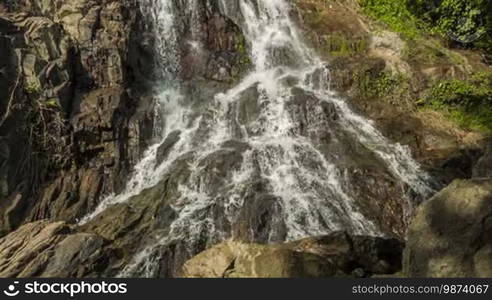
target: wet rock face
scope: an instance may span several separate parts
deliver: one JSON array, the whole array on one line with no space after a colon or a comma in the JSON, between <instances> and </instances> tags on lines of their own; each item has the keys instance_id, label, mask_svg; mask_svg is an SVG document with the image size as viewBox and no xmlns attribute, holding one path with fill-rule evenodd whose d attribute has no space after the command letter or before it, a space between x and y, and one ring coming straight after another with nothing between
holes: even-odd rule
<instances>
[{"instance_id":1,"label":"wet rock face","mask_svg":"<svg viewBox=\"0 0 492 300\"><path fill-rule=\"evenodd\" d=\"M16 216L0 222L0 228L4 233L14 229L22 223L47 218L59 220L75 221L95 207L101 194L119 190L125 181L128 171L150 139L153 120L151 97L145 94L152 76L151 67L139 58L154 55L145 51L144 24L136 1L77 1L8 1L1 4L0 15L0 52L2 59L0 70L0 84L2 102L0 106L1 166L0 174L2 202L0 212L17 211Z\"/></svg>"},{"instance_id":2,"label":"wet rock face","mask_svg":"<svg viewBox=\"0 0 492 300\"><path fill-rule=\"evenodd\" d=\"M462 180L457 180L419 208L410 228L406 248L404 252L404 275L412 277L492 277L492 265L492 181L488 179L475 179L466 181Z\"/></svg>"},{"instance_id":3,"label":"wet rock face","mask_svg":"<svg viewBox=\"0 0 492 300\"><path fill-rule=\"evenodd\" d=\"M402 186L384 166L385 162L361 143L352 135L344 130L343 125L339 121L339 112L331 103L321 101L313 95L306 93L294 87L292 99L288 106L293 112L293 118L296 122L298 133L311 139L326 157L331 161L335 161L344 171L344 175L347 179L346 184L350 186L349 190L355 194L354 198L360 206L364 214L373 220L383 231L404 238L408 220L405 213L409 205L402 191Z\"/></svg>"},{"instance_id":4,"label":"wet rock face","mask_svg":"<svg viewBox=\"0 0 492 300\"><path fill-rule=\"evenodd\" d=\"M39 1L35 0L9 1L0 4L0 53L3 58L0 67L1 100L0 107L0 196L5 199L0 205L0 211L8 215L0 223L1 232L7 233L25 222L48 218L73 222L94 209L103 194L120 191L131 168L152 139L154 123L151 90L155 80L163 80L160 76L152 24L141 15L141 2L133 0L117 1ZM192 11L178 5L184 15L176 25L181 36L179 48L180 79L187 82L190 88L185 91L195 103L208 102L217 92L227 86L245 71L248 66L245 41L238 26L221 14L218 1L197 1L198 8ZM171 140L159 150L160 161L165 158L166 152L177 139ZM195 88L197 84L204 87L199 90ZM26 151L12 151L18 147ZM197 13L194 17L185 14Z\"/></svg>"},{"instance_id":5,"label":"wet rock face","mask_svg":"<svg viewBox=\"0 0 492 300\"><path fill-rule=\"evenodd\" d=\"M148 21L147 28L148 32L143 35L144 43L143 48L149 52L157 51L157 57L151 58L154 68L151 73L166 85L166 81L177 79L202 86L209 85L219 90L239 79L249 67L250 63L247 53L248 46L238 23L226 16L222 2L227 3L232 1L207 0L203 1L175 1L171 3L158 3L148 0L140 0L141 8ZM163 17L159 16L165 9L170 15ZM165 26L173 26L171 30ZM175 11L180 13L173 16ZM167 21L166 25L160 24Z\"/></svg>"},{"instance_id":6,"label":"wet rock face","mask_svg":"<svg viewBox=\"0 0 492 300\"><path fill-rule=\"evenodd\" d=\"M240 28L229 19L222 14L217 1L199 1L196 5L194 12L199 14L198 19L198 23L192 24L183 24L187 30L183 32L186 37L182 46L182 75L183 79L201 78L208 80L220 82L231 83L238 78L249 66L249 60L247 55L246 42Z\"/></svg>"},{"instance_id":7,"label":"wet rock face","mask_svg":"<svg viewBox=\"0 0 492 300\"><path fill-rule=\"evenodd\" d=\"M286 244L269 245L249 244L230 241L213 247L199 254L186 262L183 267L181 276L187 278L233 278L237 277L274 278L325 277L368 277L373 275L392 274L400 270L402 245L396 240L358 236L350 236L342 232L337 232L327 236L310 238Z\"/></svg>"},{"instance_id":8,"label":"wet rock face","mask_svg":"<svg viewBox=\"0 0 492 300\"><path fill-rule=\"evenodd\" d=\"M225 142L223 149L213 152L201 159L197 167L200 171L192 175L190 165L193 154L185 155L174 163L169 173L156 185L129 199L126 203L112 206L79 229L83 231L99 235L112 242L113 247L120 249L120 257L115 257L104 271L105 276L115 276L121 270L121 266L131 265L134 259L135 252L147 248L157 259L152 262L153 276L168 277L177 277L180 268L185 261L197 253L231 236L229 232L238 240L249 241L281 241L285 239L284 219L279 218L280 203L277 198L266 191L265 183L260 180L248 182L238 187L232 186L228 179L232 178L242 164L244 152L250 150L248 145L237 141ZM203 197L213 197L211 201L203 202L199 195L185 193L187 184L197 184L201 186ZM233 189L239 189L245 199L238 199L238 207L226 207L228 198L233 193ZM193 205L194 201L200 208L191 214L181 213L180 208L186 205ZM143 270L132 270L132 276L150 276ZM233 220L223 212L227 210L234 211L239 216ZM188 234L183 228L190 229ZM245 205L239 205L243 200Z\"/></svg>"}]
</instances>

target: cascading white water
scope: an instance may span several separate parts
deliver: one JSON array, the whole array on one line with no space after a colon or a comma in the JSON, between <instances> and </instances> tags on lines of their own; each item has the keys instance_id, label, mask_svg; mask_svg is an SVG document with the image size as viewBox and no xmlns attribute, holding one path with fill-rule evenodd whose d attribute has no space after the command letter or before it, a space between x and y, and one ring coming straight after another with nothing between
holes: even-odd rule
<instances>
[{"instance_id":1,"label":"cascading white water","mask_svg":"<svg viewBox=\"0 0 492 300\"><path fill-rule=\"evenodd\" d=\"M308 134L303 134L297 114L292 112L291 104L296 90L317 101L306 114L315 126L326 126L323 114L323 102L333 106L338 116L337 122L360 143L384 161L392 175L424 199L432 190L428 185L430 179L412 158L407 148L387 141L369 121L354 113L345 102L329 89L329 68L302 40L295 24L289 16L290 7L286 0L238 0L242 22L241 27L250 47L253 70L234 87L215 96L202 114L196 114L181 93L177 75L179 69L178 36L174 30L176 11L172 0L140 0L145 2L145 12L153 21L158 39L158 52L162 57L163 66L167 66L163 91L158 98L163 126L161 141L147 150L123 193L105 198L93 213L84 218L81 223L88 222L111 205L123 202L147 188L155 185L170 171L177 160L188 154L190 177L178 187L179 197L171 205L177 216L166 233L137 253L132 262L121 272L121 276L141 275L154 276L158 249L177 240L188 245L190 254L196 251L193 247L204 231L210 241L218 241L228 238L233 234L217 227L210 209L219 202L223 216L233 225L245 201L244 195L251 191L253 182L259 177L264 182L269 194L277 199L280 207L272 222L284 224L286 233L281 239L290 240L319 235L342 229L358 234L381 235L379 227L363 215L347 187L342 169L321 150ZM220 193L204 184L208 171L206 162L214 153L235 151L224 145L231 141L238 141L247 146L243 152L240 167L230 171L232 175L222 179ZM260 108L257 116L250 123L240 120L239 104L252 89L255 93L256 106ZM162 162L156 160L157 149L172 134L179 133L179 139ZM189 17L194 18L195 0L185 0L185 6L190 10ZM268 232L268 241L278 240L279 233L272 229ZM218 0L225 15L229 14L227 0ZM409 202L408 211L413 206Z\"/></svg>"},{"instance_id":2,"label":"cascading white water","mask_svg":"<svg viewBox=\"0 0 492 300\"><path fill-rule=\"evenodd\" d=\"M151 31L155 36L156 41L155 45L158 58L157 72L161 82L157 93L155 107L156 122L155 131L160 133L157 138L159 142L153 145L143 153L143 158L135 167L132 175L123 192L117 195L111 194L101 201L94 211L80 220L78 224L85 224L110 206L121 203L138 194L146 188L156 185L173 160L177 158L181 153L188 151L188 134L197 127L189 128L191 111L182 105L182 100L179 84L176 80L180 68L178 39L175 27L175 14L176 9L171 1L165 0L140 0L142 13L150 18ZM158 149L168 135L178 130L182 130L183 137L169 155L168 164L164 163L156 168L156 157Z\"/></svg>"}]
</instances>

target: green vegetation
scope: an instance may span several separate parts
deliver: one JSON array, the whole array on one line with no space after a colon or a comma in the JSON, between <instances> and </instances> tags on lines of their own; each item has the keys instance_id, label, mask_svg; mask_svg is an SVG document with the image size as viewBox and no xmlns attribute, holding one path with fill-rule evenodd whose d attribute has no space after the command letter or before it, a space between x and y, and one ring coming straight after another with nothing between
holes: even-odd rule
<instances>
[{"instance_id":1,"label":"green vegetation","mask_svg":"<svg viewBox=\"0 0 492 300\"><path fill-rule=\"evenodd\" d=\"M24 91L29 95L36 95L40 93L41 91L41 86L39 84L35 84L33 82L32 84L25 86Z\"/></svg>"},{"instance_id":2,"label":"green vegetation","mask_svg":"<svg viewBox=\"0 0 492 300\"><path fill-rule=\"evenodd\" d=\"M492 51L492 1L486 0L444 0L440 1L426 0L359 0L364 13L386 25L389 30L400 33L412 46L405 50L405 59L413 65L423 67L430 67L442 65L464 65L462 59L440 43L438 39L430 39L432 35L440 37L454 45L488 51ZM424 109L438 110L454 122L465 128L492 133L492 72L482 72L471 74L464 72L462 77L464 80L448 77L444 80L435 79L425 91L420 93L422 99L415 102ZM408 86L405 81L397 76L383 73L377 76L359 78L359 89L365 90L371 96L396 98L403 96Z\"/></svg>"},{"instance_id":3,"label":"green vegetation","mask_svg":"<svg viewBox=\"0 0 492 300\"><path fill-rule=\"evenodd\" d=\"M434 32L438 33L445 37L464 43L468 43L477 48L490 48L492 45L492 36L490 31L492 28L492 1L486 0L443 0L436 4L432 4L436 1L426 0L406 0L409 9L417 16L423 20L432 27Z\"/></svg>"},{"instance_id":4,"label":"green vegetation","mask_svg":"<svg viewBox=\"0 0 492 300\"><path fill-rule=\"evenodd\" d=\"M492 131L492 72L482 72L475 74L468 80L449 79L436 84L430 88L425 98L421 102L425 107L439 110L444 112L452 120L466 128L484 131Z\"/></svg>"},{"instance_id":5,"label":"green vegetation","mask_svg":"<svg viewBox=\"0 0 492 300\"><path fill-rule=\"evenodd\" d=\"M358 39L345 37L341 35L334 34L329 36L326 40L324 46L325 50L331 55L337 57L349 57L361 53L365 52L369 47L369 42L367 38L360 38Z\"/></svg>"},{"instance_id":6,"label":"green vegetation","mask_svg":"<svg viewBox=\"0 0 492 300\"><path fill-rule=\"evenodd\" d=\"M406 0L359 0L361 6L364 12L369 16L386 24L390 30L403 34L406 38L415 39L420 35L423 28L425 28L425 23L415 16L408 8L406 4Z\"/></svg>"},{"instance_id":7,"label":"green vegetation","mask_svg":"<svg viewBox=\"0 0 492 300\"><path fill-rule=\"evenodd\" d=\"M359 92L370 98L377 97L382 98L396 94L401 94L402 90L408 86L405 84L406 80L402 74L398 75L394 75L389 72L383 71L377 74L372 74L367 72L363 72L356 74L355 78L356 84L357 82Z\"/></svg>"},{"instance_id":8,"label":"green vegetation","mask_svg":"<svg viewBox=\"0 0 492 300\"><path fill-rule=\"evenodd\" d=\"M239 80L239 76L250 68L251 64L251 60L250 60L245 38L241 33L237 33L236 36L236 49L239 54L238 68L237 72L238 73L233 75L233 81L235 81Z\"/></svg>"},{"instance_id":9,"label":"green vegetation","mask_svg":"<svg viewBox=\"0 0 492 300\"><path fill-rule=\"evenodd\" d=\"M454 40L468 45L472 47L484 49L488 51L492 51L492 1L486 0L443 0L439 2L432 0L358 0L361 6L367 15L386 24L390 30L401 33L405 37L411 39L417 39L423 34L438 34L447 40Z\"/></svg>"}]
</instances>

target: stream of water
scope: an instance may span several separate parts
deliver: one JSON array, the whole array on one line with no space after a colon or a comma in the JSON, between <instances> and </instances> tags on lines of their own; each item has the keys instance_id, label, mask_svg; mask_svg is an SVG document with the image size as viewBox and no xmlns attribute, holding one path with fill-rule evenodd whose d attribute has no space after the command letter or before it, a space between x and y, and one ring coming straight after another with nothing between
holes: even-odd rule
<instances>
[{"instance_id":1,"label":"stream of water","mask_svg":"<svg viewBox=\"0 0 492 300\"><path fill-rule=\"evenodd\" d=\"M384 163L388 171L414 195L424 199L432 192L429 176L419 168L407 147L389 142L375 127L372 122L353 112L344 100L329 89L329 66L302 40L300 31L290 16L290 3L285 0L219 0L223 15L242 16L238 22L248 43L252 70L231 89L219 93L205 105L204 113L199 113L188 103L179 79L179 35L176 31L177 18L185 16L194 19L198 1L190 0L181 1L187 12L179 12L173 0L142 0L143 13L151 20L157 39L157 52L160 56L163 81L156 111L163 125L159 127L160 141L145 152L124 192L105 198L95 211L85 217L80 224L88 222L108 207L126 201L146 188L154 186L171 170L178 159L188 154L191 176L178 187L180 196L172 206L178 216L171 224L167 234L139 250L131 263L125 267L119 276L156 276L157 249L177 240L187 243L192 248L197 239L205 233L212 239L221 241L233 234L216 227L213 214L207 213L212 206L220 202L221 214L233 225L245 203L244 195L253 192L251 182L260 177L269 195L277 199L279 210L272 218L271 224L282 223L285 233L282 239L293 240L309 236L316 236L343 229L356 234L381 235L380 229L360 209L348 186L346 177L335 156L326 155L314 137L319 127L330 126L326 118L326 107L331 107L336 113L338 126ZM227 172L230 176L223 178L219 196L216 189L204 184L205 161L213 154L231 150L225 145L232 140L245 145L240 166ZM157 149L171 137L179 136L161 163L157 159ZM245 121L241 109L244 101L255 101L256 114ZM301 111L291 108L296 95L313 100ZM273 226L268 233L268 240L277 241L279 234ZM407 197L409 211L413 208L412 197ZM189 41L198 52L199 45Z\"/></svg>"}]
</instances>

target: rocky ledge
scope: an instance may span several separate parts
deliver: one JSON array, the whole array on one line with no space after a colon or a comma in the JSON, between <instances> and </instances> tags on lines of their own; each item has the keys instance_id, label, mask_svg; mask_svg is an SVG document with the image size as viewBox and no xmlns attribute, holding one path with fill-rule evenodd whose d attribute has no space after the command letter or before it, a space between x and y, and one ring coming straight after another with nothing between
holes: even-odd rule
<instances>
[{"instance_id":1,"label":"rocky ledge","mask_svg":"<svg viewBox=\"0 0 492 300\"><path fill-rule=\"evenodd\" d=\"M358 236L351 236L344 232L337 232L327 236L306 239L286 244L270 245L249 244L231 241L212 247L185 263L180 276L187 277L213 278L218 277L314 277L348 276L365 277L374 275L393 274L401 269L401 256L403 245L398 240ZM118 255L118 250L113 248L107 240L96 234L79 232L74 227L62 222L39 221L27 224L0 240L0 277L98 277L103 276L108 266Z\"/></svg>"},{"instance_id":2,"label":"rocky ledge","mask_svg":"<svg viewBox=\"0 0 492 300\"><path fill-rule=\"evenodd\" d=\"M375 275L393 274L401 269L401 253L403 246L398 240L359 236L351 236L344 232L336 232L327 236L311 238L285 244L275 245L269 245L249 244L231 241L215 246L194 257L184 264L181 276L188 278L241 278L256 277L265 278L332 277L336 276L343 277L366 277Z\"/></svg>"},{"instance_id":3,"label":"rocky ledge","mask_svg":"<svg viewBox=\"0 0 492 300\"><path fill-rule=\"evenodd\" d=\"M212 247L187 261L176 276L197 278L250 277L359 277L382 276L427 277L492 277L492 179L473 179L456 181L425 203L420 206L410 227L406 245L395 239L355 236L351 236L344 232L337 232L327 236L310 238L284 244L263 245L246 243L232 240ZM25 225L0 240L0 277L27 277L31 276L54 277L94 277L107 276L124 261L125 248L130 244L113 242L119 237L104 234L103 229L79 228L60 222L39 221Z\"/></svg>"}]
</instances>

